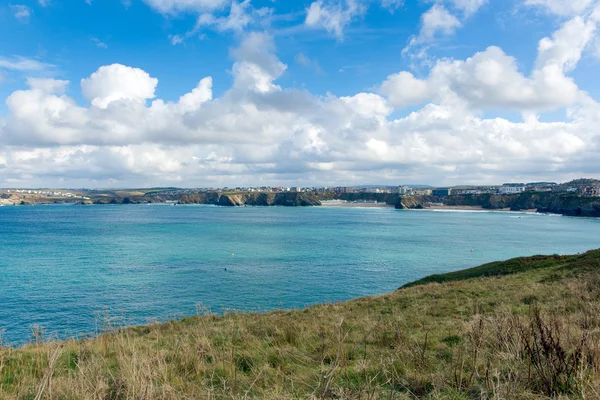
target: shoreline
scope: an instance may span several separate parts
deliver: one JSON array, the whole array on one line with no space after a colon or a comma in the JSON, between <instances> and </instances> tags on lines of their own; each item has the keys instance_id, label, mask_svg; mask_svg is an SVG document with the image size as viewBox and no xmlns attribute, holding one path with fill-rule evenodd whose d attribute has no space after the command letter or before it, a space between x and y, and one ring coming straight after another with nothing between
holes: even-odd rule
<instances>
[{"instance_id":1,"label":"shoreline","mask_svg":"<svg viewBox=\"0 0 600 400\"><path fill-rule=\"evenodd\" d=\"M423 208L423 210L442 211L453 211L451 210L460 211L470 211L493 212L506 212L521 213L525 213L544 214L538 212L537 209L513 210L509 208L495 209L487 209L480 206L432 206Z\"/></svg>"},{"instance_id":2,"label":"shoreline","mask_svg":"<svg viewBox=\"0 0 600 400\"><path fill-rule=\"evenodd\" d=\"M354 207L359 208L394 208L394 205L390 205L385 203L348 203L350 202L344 203L343 202L337 203L326 203L322 202L320 207L337 207L350 208Z\"/></svg>"}]
</instances>

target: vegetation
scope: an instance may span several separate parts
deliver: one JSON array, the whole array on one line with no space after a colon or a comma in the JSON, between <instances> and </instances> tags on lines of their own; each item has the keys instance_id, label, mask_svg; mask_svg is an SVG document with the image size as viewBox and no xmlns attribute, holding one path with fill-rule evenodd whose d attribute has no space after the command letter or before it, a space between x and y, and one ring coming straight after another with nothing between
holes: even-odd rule
<instances>
[{"instance_id":1,"label":"vegetation","mask_svg":"<svg viewBox=\"0 0 600 400\"><path fill-rule=\"evenodd\" d=\"M440 283L465 280L474 278L507 275L522 272L543 268L547 268L555 266L559 263L565 267L571 266L577 268L583 263L587 266L591 264L597 264L600 268L600 259L596 259L596 253L588 253L584 257L572 256L562 256L558 255L548 256L538 256L517 258L502 262L493 262L472 268L444 274L432 275L411 283L404 285L403 288L433 283Z\"/></svg>"},{"instance_id":2,"label":"vegetation","mask_svg":"<svg viewBox=\"0 0 600 400\"><path fill-rule=\"evenodd\" d=\"M0 349L0 399L302 399L306 398L375 399L594 399L600 396L600 250L581 255L522 258L428 279L386 295L292 311L279 311L263 314L229 313L219 317L199 307L199 316L169 323L124 329L116 328L106 317L106 333L94 339L44 343L41 332L37 331L31 345L18 349Z\"/></svg>"}]
</instances>

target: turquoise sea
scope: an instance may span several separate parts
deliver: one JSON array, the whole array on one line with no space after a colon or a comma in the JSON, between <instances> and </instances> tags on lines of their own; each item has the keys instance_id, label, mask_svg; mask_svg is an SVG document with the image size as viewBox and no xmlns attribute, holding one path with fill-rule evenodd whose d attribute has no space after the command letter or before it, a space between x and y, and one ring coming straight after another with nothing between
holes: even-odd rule
<instances>
[{"instance_id":1,"label":"turquoise sea","mask_svg":"<svg viewBox=\"0 0 600 400\"><path fill-rule=\"evenodd\" d=\"M33 325L44 327L48 335L61 338L97 332L98 312L119 316L120 323L138 324L195 314L198 303L220 313L227 309L262 311L278 308L300 308L314 303L338 301L392 291L403 284L430 274L458 270L487 262L534 254L575 253L600 247L600 220L520 213L403 211L386 208L350 208L316 207L312 208L254 207L237 208L201 206L130 205L85 206L55 205L24 207L0 207L0 333L3 329L3 344L17 345L30 339Z\"/></svg>"}]
</instances>

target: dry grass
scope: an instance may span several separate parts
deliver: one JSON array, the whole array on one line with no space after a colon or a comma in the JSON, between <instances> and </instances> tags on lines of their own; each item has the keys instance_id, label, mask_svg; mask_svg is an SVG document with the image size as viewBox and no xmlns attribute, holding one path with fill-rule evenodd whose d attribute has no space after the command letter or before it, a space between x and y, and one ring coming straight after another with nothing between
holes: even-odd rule
<instances>
[{"instance_id":1,"label":"dry grass","mask_svg":"<svg viewBox=\"0 0 600 400\"><path fill-rule=\"evenodd\" d=\"M598 267L599 252L577 258L577 262L562 258L552 265L507 276L489 277L412 287L386 295L294 311L280 311L263 314L229 314L217 317L204 310L199 316L169 323L125 329L106 326L110 332L92 340L32 344L20 349L0 349L0 399L321 399L330 398L353 399L546 399L600 399L600 275ZM39 331L37 342L44 342Z\"/></svg>"}]
</instances>

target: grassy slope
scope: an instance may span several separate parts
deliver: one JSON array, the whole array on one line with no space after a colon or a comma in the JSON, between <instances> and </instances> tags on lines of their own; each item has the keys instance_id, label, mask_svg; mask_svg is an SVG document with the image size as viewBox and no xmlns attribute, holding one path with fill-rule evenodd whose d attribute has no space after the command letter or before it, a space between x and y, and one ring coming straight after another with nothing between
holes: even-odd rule
<instances>
[{"instance_id":1,"label":"grassy slope","mask_svg":"<svg viewBox=\"0 0 600 400\"><path fill-rule=\"evenodd\" d=\"M428 279L445 282L408 287L386 295L292 311L278 311L265 314L228 314L221 317L206 315L169 323L118 330L92 340L31 345L21 349L0 349L0 399L82 399L160 399L249 398L272 399L305 398L468 399L475 398L534 399L560 395L564 398L599 398L600 389L600 250L577 256L516 259Z\"/></svg>"},{"instance_id":2,"label":"grassy slope","mask_svg":"<svg viewBox=\"0 0 600 400\"><path fill-rule=\"evenodd\" d=\"M474 278L485 277L508 275L516 273L552 267L558 265L570 266L574 268L580 267L583 264L588 265L592 264L597 265L600 260L600 252L591 252L583 255L567 256L554 255L550 256L545 256L541 255L537 256L516 258L502 262L493 262L472 268L444 274L431 275L417 281L405 285L401 288L405 288L432 283L442 283L456 281L460 281Z\"/></svg>"}]
</instances>

